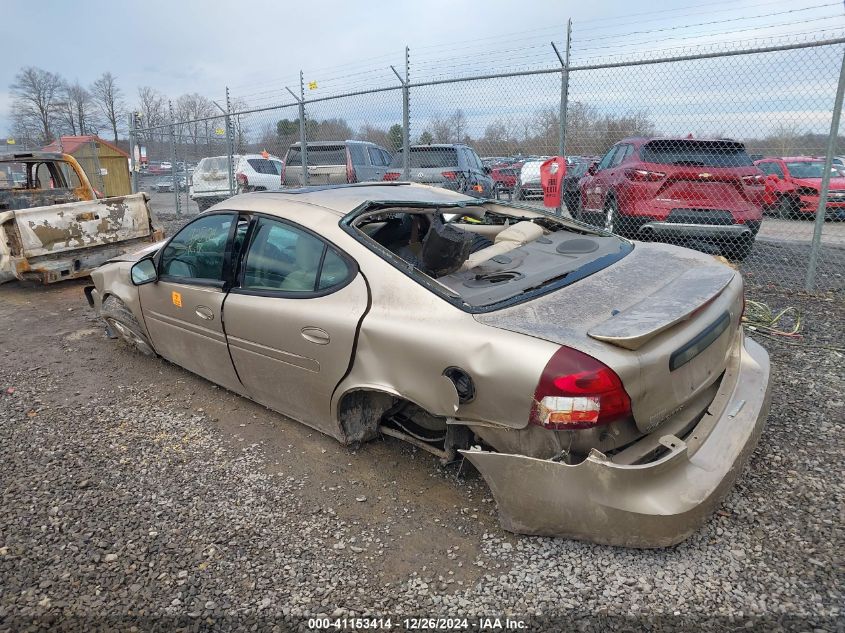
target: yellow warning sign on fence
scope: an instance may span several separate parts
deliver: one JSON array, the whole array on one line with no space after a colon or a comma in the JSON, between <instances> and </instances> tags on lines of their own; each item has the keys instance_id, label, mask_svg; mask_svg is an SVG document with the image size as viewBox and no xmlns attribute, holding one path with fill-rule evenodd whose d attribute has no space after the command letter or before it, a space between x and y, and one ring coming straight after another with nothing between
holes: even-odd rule
<instances>
[{"instance_id":1,"label":"yellow warning sign on fence","mask_svg":"<svg viewBox=\"0 0 845 633\"><path fill-rule=\"evenodd\" d=\"M310 81L308 84L308 86L309 90L313 90L317 89L318 86L317 81Z\"/></svg>"}]
</instances>

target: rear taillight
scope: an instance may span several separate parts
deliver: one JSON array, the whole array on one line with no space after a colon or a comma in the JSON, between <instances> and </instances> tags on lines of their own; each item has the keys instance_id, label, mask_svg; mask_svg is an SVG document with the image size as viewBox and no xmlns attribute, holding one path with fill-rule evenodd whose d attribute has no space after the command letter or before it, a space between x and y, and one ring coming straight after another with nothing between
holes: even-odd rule
<instances>
[{"instance_id":1,"label":"rear taillight","mask_svg":"<svg viewBox=\"0 0 845 633\"><path fill-rule=\"evenodd\" d=\"M357 182L356 174L352 162L351 153L347 147L346 152L346 169L347 183L353 183Z\"/></svg>"},{"instance_id":2,"label":"rear taillight","mask_svg":"<svg viewBox=\"0 0 845 633\"><path fill-rule=\"evenodd\" d=\"M441 174L444 178L448 180L453 181L457 180L458 176L458 173L453 171L446 171Z\"/></svg>"},{"instance_id":3,"label":"rear taillight","mask_svg":"<svg viewBox=\"0 0 845 633\"><path fill-rule=\"evenodd\" d=\"M239 172L236 174L236 178L238 185L242 186L246 186L250 183L248 183L248 178L245 173Z\"/></svg>"},{"instance_id":4,"label":"rear taillight","mask_svg":"<svg viewBox=\"0 0 845 633\"><path fill-rule=\"evenodd\" d=\"M624 173L629 180L636 182L656 182L661 180L665 177L665 173L653 171L637 169L626 169Z\"/></svg>"},{"instance_id":5,"label":"rear taillight","mask_svg":"<svg viewBox=\"0 0 845 633\"><path fill-rule=\"evenodd\" d=\"M765 176L761 174L751 175L743 176L741 179L744 184L750 186L764 186L765 182Z\"/></svg>"},{"instance_id":6,"label":"rear taillight","mask_svg":"<svg viewBox=\"0 0 845 633\"><path fill-rule=\"evenodd\" d=\"M631 417L631 401L617 374L607 366L585 353L566 347L561 347L547 363L536 389L529 422L548 429L560 430L581 429L602 425Z\"/></svg>"},{"instance_id":7,"label":"rear taillight","mask_svg":"<svg viewBox=\"0 0 845 633\"><path fill-rule=\"evenodd\" d=\"M395 181L399 179L401 175L399 172L386 172L383 177L383 181Z\"/></svg>"}]
</instances>

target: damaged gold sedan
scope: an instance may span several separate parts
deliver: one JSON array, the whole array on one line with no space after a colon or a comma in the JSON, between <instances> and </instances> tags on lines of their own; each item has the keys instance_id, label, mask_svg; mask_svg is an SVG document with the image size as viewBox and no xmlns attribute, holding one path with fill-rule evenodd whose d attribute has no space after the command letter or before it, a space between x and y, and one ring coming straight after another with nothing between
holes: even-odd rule
<instances>
[{"instance_id":1,"label":"damaged gold sedan","mask_svg":"<svg viewBox=\"0 0 845 633\"><path fill-rule=\"evenodd\" d=\"M255 193L234 197L196 218L168 241L95 270L87 295L112 332L149 354L155 353L214 382L352 445L385 434L404 439L449 461L462 453L483 474L497 502L503 527L514 532L570 537L623 546L660 547L680 542L699 527L724 497L754 448L769 410L769 362L765 350L742 334L743 282L738 272L701 253L669 245L633 243L597 229L520 206L475 199L445 190L401 182Z\"/></svg>"}]
</instances>

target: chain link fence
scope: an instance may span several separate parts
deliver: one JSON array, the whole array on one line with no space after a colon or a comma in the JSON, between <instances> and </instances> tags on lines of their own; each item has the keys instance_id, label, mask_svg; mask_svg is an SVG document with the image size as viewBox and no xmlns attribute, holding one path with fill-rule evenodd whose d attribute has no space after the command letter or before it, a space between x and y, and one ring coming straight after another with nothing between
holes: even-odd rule
<instances>
[{"instance_id":1,"label":"chain link fence","mask_svg":"<svg viewBox=\"0 0 845 633\"><path fill-rule=\"evenodd\" d=\"M463 75L458 63L439 78L420 65L420 78L414 79L412 57L406 48L404 64L379 75L378 85L356 76L328 90L301 74L297 84L265 92L268 107L233 107L228 88L218 116L146 128L133 116L129 138L136 158L132 179L135 189L155 192L159 210L191 215L239 192L311 185L403 179L437 184L483 196L543 207L539 165L547 157L563 154L568 162L561 208L548 210L634 238L672 242L731 259L742 269L748 284L818 292L845 290L845 139L838 135L845 67L845 38L821 40L787 41L745 49L674 50L670 56L614 58L571 64L569 47L550 46L548 66L500 73Z\"/></svg>"}]
</instances>

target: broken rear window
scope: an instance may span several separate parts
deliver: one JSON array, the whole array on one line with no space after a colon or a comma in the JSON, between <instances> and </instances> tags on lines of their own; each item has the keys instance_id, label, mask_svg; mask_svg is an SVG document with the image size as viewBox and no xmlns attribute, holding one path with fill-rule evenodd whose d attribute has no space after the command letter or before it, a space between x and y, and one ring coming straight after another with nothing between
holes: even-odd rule
<instances>
[{"instance_id":1,"label":"broken rear window","mask_svg":"<svg viewBox=\"0 0 845 633\"><path fill-rule=\"evenodd\" d=\"M532 298L568 284L605 267L621 258L632 249L631 244L609 234L597 234L565 224L545 215L517 210L507 214L477 208L465 215L448 208L399 208L365 212L352 222L353 234L391 263L448 300L471 312L487 311Z\"/></svg>"}]
</instances>

